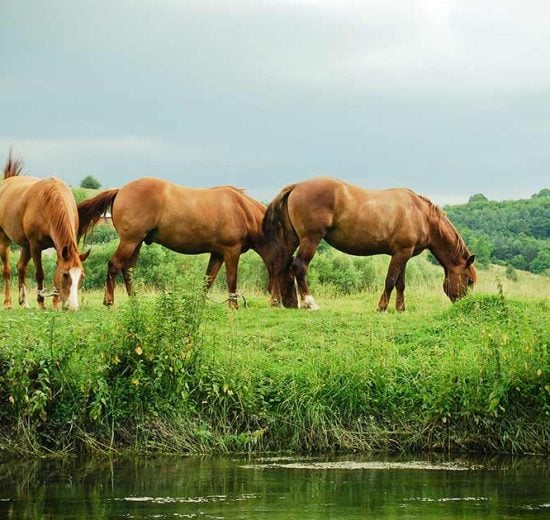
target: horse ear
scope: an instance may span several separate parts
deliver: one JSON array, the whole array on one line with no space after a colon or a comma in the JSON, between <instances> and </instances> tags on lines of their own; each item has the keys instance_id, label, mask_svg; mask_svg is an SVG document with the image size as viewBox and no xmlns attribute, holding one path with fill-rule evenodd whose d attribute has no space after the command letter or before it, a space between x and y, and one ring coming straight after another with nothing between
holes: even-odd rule
<instances>
[{"instance_id":1,"label":"horse ear","mask_svg":"<svg viewBox=\"0 0 550 520\"><path fill-rule=\"evenodd\" d=\"M91 249L88 250L88 251L79 255L81 262L84 262L88 257L91 251Z\"/></svg>"},{"instance_id":2,"label":"horse ear","mask_svg":"<svg viewBox=\"0 0 550 520\"><path fill-rule=\"evenodd\" d=\"M466 263L466 267L470 267L473 263L475 260L476 255L472 255L467 259Z\"/></svg>"},{"instance_id":3,"label":"horse ear","mask_svg":"<svg viewBox=\"0 0 550 520\"><path fill-rule=\"evenodd\" d=\"M68 261L70 257L69 249L69 245L65 245L62 250L62 255L61 253L62 258L64 261Z\"/></svg>"}]
</instances>

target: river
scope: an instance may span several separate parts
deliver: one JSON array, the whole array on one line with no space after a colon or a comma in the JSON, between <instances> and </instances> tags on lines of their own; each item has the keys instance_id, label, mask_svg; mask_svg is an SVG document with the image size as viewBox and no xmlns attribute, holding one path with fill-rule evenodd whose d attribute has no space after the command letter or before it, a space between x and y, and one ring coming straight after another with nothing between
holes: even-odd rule
<instances>
[{"instance_id":1,"label":"river","mask_svg":"<svg viewBox=\"0 0 550 520\"><path fill-rule=\"evenodd\" d=\"M543 458L494 459L473 460L464 458L428 457L370 457L353 455L327 458L281 457L250 458L238 457L160 457L135 459L49 460L0 463L0 518L42 518L61 519L116 518L285 519L289 520L374 518L395 519L550 519L550 460Z\"/></svg>"}]
</instances>

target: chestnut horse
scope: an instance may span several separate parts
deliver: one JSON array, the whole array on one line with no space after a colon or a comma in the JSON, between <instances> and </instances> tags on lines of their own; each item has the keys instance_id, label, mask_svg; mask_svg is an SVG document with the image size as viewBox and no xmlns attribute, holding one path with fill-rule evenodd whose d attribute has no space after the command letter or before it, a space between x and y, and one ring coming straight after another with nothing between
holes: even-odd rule
<instances>
[{"instance_id":1,"label":"chestnut horse","mask_svg":"<svg viewBox=\"0 0 550 520\"><path fill-rule=\"evenodd\" d=\"M264 233L267 239L283 243L285 248L291 252L276 271L282 292L283 304L297 307L296 297L291 278L295 276L303 307L315 310L319 308L310 292L306 279L307 269L322 238L337 249L346 253L362 256L381 254L391 255L383 293L378 304L378 310L386 311L393 288L397 290L396 307L399 312L405 310L405 270L408 260L428 248L445 270L444 291L453 302L464 295L476 280L476 272L472 264L475 258L468 250L462 238L443 212L429 200L408 189L368 190L330 177L319 177L284 187L268 207L263 224ZM293 260L291 255L297 249L297 254Z\"/></svg>"},{"instance_id":2,"label":"chestnut horse","mask_svg":"<svg viewBox=\"0 0 550 520\"><path fill-rule=\"evenodd\" d=\"M19 304L28 308L26 283L25 282L28 264L32 256L35 267L38 294L37 299L39 308L44 308L44 274L41 257L42 250L54 247L57 254L57 266L54 277L53 307L58 310L60 303L72 310L79 309L78 290L83 273L82 263L88 254L80 255L77 248L76 237L78 226L78 212L72 192L64 182L54 177L42 179L22 176L22 160L12 160L11 149L4 171L4 179L0 184L0 254L3 264L4 294L4 308L11 309L9 252L11 240L21 247L18 265Z\"/></svg>"},{"instance_id":3,"label":"chestnut horse","mask_svg":"<svg viewBox=\"0 0 550 520\"><path fill-rule=\"evenodd\" d=\"M87 233L108 209L112 207L112 220L120 238L117 250L109 261L105 289L104 304L108 306L114 304L114 288L116 276L122 271L127 293L132 295L132 269L137 260L142 243L150 244L155 242L179 253L190 254L211 253L206 273L207 290L213 283L221 266L225 262L230 307L237 308L237 272L240 254L251 248L263 258L271 278L272 249L264 239L261 226L266 207L235 187L222 186L205 189L196 189L180 186L158 178L142 178L131 182L119 189L107 190L90 199L81 202L78 206L80 221L79 238Z\"/></svg>"}]
</instances>

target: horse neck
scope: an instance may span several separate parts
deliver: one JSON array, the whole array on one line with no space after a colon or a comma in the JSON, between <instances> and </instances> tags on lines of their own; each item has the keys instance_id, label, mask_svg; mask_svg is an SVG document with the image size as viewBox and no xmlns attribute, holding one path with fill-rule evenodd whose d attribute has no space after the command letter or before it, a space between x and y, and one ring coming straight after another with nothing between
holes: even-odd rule
<instances>
[{"instance_id":1,"label":"horse neck","mask_svg":"<svg viewBox=\"0 0 550 520\"><path fill-rule=\"evenodd\" d=\"M463 251L465 247L462 240L453 226L444 215L440 215L431 221L430 240L429 249L446 271L459 264L461 260Z\"/></svg>"}]
</instances>

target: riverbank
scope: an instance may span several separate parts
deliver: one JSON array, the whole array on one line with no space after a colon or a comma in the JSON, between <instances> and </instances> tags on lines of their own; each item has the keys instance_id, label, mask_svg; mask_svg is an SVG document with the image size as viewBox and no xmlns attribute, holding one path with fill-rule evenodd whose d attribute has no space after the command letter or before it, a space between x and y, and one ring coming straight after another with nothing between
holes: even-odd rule
<instances>
[{"instance_id":1,"label":"riverbank","mask_svg":"<svg viewBox=\"0 0 550 520\"><path fill-rule=\"evenodd\" d=\"M550 322L550 305L547 299L479 293L451 306L440 290L410 288L407 313L376 313L377 292L369 292L338 298L320 296L321 312L269 309L265 295L249 297L249 308L234 312L203 298L198 287L181 282L170 292L143 295L108 310L101 306L99 293L87 294L81 313L61 313L17 310L2 313L0 327L0 443L2 454L31 454L118 451L200 453L254 452L415 451L423 450L504 453L550 453Z\"/></svg>"}]
</instances>

